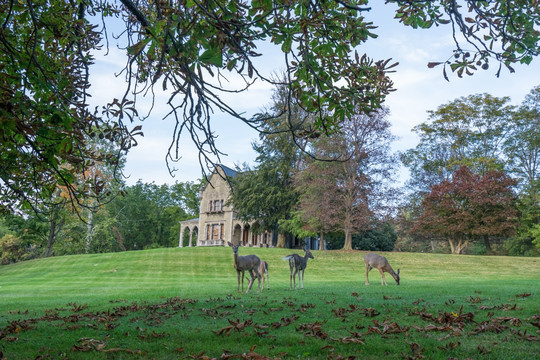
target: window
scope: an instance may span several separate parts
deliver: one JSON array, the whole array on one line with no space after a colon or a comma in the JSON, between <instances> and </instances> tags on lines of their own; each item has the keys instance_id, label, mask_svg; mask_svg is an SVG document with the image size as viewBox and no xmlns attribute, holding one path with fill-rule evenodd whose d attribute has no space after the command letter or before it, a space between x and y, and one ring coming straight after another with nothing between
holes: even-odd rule
<instances>
[{"instance_id":1,"label":"window","mask_svg":"<svg viewBox=\"0 0 540 360\"><path fill-rule=\"evenodd\" d=\"M220 235L219 231L220 229L219 224L216 224L212 225L212 240L216 240L220 239L219 235Z\"/></svg>"}]
</instances>

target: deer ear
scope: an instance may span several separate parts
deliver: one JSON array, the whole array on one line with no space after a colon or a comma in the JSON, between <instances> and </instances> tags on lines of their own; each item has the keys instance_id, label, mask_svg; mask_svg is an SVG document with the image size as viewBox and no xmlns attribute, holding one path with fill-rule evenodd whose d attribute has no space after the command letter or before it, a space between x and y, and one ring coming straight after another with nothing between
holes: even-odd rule
<instances>
[{"instance_id":1,"label":"deer ear","mask_svg":"<svg viewBox=\"0 0 540 360\"><path fill-rule=\"evenodd\" d=\"M228 245L228 246L232 247L233 246L231 242L229 240Z\"/></svg>"}]
</instances>

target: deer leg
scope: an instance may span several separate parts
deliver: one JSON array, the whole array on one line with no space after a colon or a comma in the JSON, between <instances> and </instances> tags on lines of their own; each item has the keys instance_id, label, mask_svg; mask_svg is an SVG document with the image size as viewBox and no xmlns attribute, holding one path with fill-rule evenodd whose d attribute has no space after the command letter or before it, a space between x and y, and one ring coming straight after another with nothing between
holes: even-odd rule
<instances>
[{"instance_id":1,"label":"deer leg","mask_svg":"<svg viewBox=\"0 0 540 360\"><path fill-rule=\"evenodd\" d=\"M267 288L269 291L269 275L268 271L266 271ZM264 276L263 277L264 279Z\"/></svg>"},{"instance_id":2,"label":"deer leg","mask_svg":"<svg viewBox=\"0 0 540 360\"><path fill-rule=\"evenodd\" d=\"M240 290L240 281L241 283L240 275L240 271L237 271L238 280L238 284L237 291L239 294Z\"/></svg>"},{"instance_id":3,"label":"deer leg","mask_svg":"<svg viewBox=\"0 0 540 360\"><path fill-rule=\"evenodd\" d=\"M373 268L368 264L366 262L366 281L365 285L369 285L368 272L369 274L369 271Z\"/></svg>"},{"instance_id":4,"label":"deer leg","mask_svg":"<svg viewBox=\"0 0 540 360\"><path fill-rule=\"evenodd\" d=\"M292 290L292 276L293 272L291 268L290 273L290 290Z\"/></svg>"},{"instance_id":5,"label":"deer leg","mask_svg":"<svg viewBox=\"0 0 540 360\"><path fill-rule=\"evenodd\" d=\"M253 272L254 270L256 277L257 275L258 283L258 292L261 292L262 291L261 286L261 275L256 267L255 269L254 267ZM254 279L253 280L254 282ZM263 287L264 289L264 286Z\"/></svg>"},{"instance_id":6,"label":"deer leg","mask_svg":"<svg viewBox=\"0 0 540 360\"><path fill-rule=\"evenodd\" d=\"M294 271L293 276L292 274L294 285L294 290L296 290L296 277L298 273L298 279L300 284L300 276L298 268L295 268Z\"/></svg>"},{"instance_id":7,"label":"deer leg","mask_svg":"<svg viewBox=\"0 0 540 360\"><path fill-rule=\"evenodd\" d=\"M293 274L294 266L291 259L289 259L290 261L290 290L292 290L293 278Z\"/></svg>"},{"instance_id":8,"label":"deer leg","mask_svg":"<svg viewBox=\"0 0 540 360\"><path fill-rule=\"evenodd\" d=\"M255 277L253 273L253 270L249 270L249 275L250 273L251 279L249 281L248 286L248 290L247 288L246 293L248 293L251 289L252 286L254 282Z\"/></svg>"},{"instance_id":9,"label":"deer leg","mask_svg":"<svg viewBox=\"0 0 540 360\"><path fill-rule=\"evenodd\" d=\"M301 279L301 289L304 289L303 285L304 275L304 269L302 269L301 274L302 278ZM299 273L299 279L300 277L300 271ZM299 281L300 283L300 278Z\"/></svg>"},{"instance_id":10,"label":"deer leg","mask_svg":"<svg viewBox=\"0 0 540 360\"><path fill-rule=\"evenodd\" d=\"M381 284L382 286L387 285L384 273L382 269L379 269L379 270L381 274Z\"/></svg>"}]
</instances>

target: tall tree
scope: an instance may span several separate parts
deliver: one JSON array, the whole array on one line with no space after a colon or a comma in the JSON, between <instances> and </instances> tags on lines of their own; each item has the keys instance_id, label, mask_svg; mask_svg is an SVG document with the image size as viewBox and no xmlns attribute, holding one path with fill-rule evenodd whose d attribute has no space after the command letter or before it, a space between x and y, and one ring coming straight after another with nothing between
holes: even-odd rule
<instances>
[{"instance_id":1,"label":"tall tree","mask_svg":"<svg viewBox=\"0 0 540 360\"><path fill-rule=\"evenodd\" d=\"M530 192L532 197L538 196L538 186L540 179L540 130L540 90L540 85L531 90L513 116L513 120L509 135L505 140L504 148L508 161L508 167L510 172L522 180L521 186L525 191Z\"/></svg>"},{"instance_id":2,"label":"tall tree","mask_svg":"<svg viewBox=\"0 0 540 360\"><path fill-rule=\"evenodd\" d=\"M285 232L290 230L290 224L285 223L294 218L292 212L299 197L293 186L293 175L299 169L302 159L301 149L305 149L309 142L306 138L306 134L313 134L313 126L314 120L302 108L298 102L291 103L287 100L288 94L287 89L283 86L278 86L273 93L272 103L265 113L258 116L268 118L259 142L252 145L258 155L256 160L258 164L255 170L245 166L235 179L232 179L232 188L231 201L239 218L245 221L254 221L260 226L259 230L270 229L278 231L278 240L277 247L285 247Z\"/></svg>"},{"instance_id":3,"label":"tall tree","mask_svg":"<svg viewBox=\"0 0 540 360\"><path fill-rule=\"evenodd\" d=\"M394 138L390 131L390 124L387 119L388 110L381 110L370 115L356 115L343 122L340 132L314 142L313 146L316 158L308 161L306 167L297 175L296 186L301 195L299 208L307 224L314 218L321 231L340 230L345 233L344 249L352 250L352 234L367 229L374 216L390 203L392 195L389 185L398 161L390 152L390 145Z\"/></svg>"},{"instance_id":4,"label":"tall tree","mask_svg":"<svg viewBox=\"0 0 540 360\"><path fill-rule=\"evenodd\" d=\"M387 75L394 65L388 60L375 61L357 52L355 48L375 36L375 26L362 16L369 8L366 0L329 1L320 0L276 1L213 0L209 1L185 0L158 1L56 0L14 1L0 1L0 153L2 157L0 172L0 198L2 207L16 208L21 202L27 206L47 200L59 183L69 188L72 198L84 197L96 179L90 179L81 186L75 183L75 174L83 174L87 163L101 157L86 146L87 138L96 135L96 127L108 141L120 143L124 152L136 144L133 136L140 133L140 128L125 125L139 116L136 110L139 94L156 94L156 86L170 91L166 101L177 124L170 150L170 158L178 159L181 133L188 131L198 148L202 167L214 161L209 155L219 156L211 119L213 112L224 112L261 130L268 119L244 117L234 105L237 99L225 103L223 94L243 93L257 80L273 83L254 60L264 52L256 46L264 42L284 54L282 67L287 71L285 86L290 96L298 99L305 110L318 118L314 130L324 133L338 129L341 122L361 109L364 114L379 107L394 86ZM431 62L430 67L443 64L443 75L447 77L446 66L459 75L470 74L494 62L511 70L514 63L530 63L538 53L540 36L536 28L540 15L536 1L507 0L487 1L463 0L464 6L456 6L455 1L390 1L398 6L395 17L405 25L420 29L446 25L456 40L456 50L441 62ZM122 36L114 40L126 54L125 78L127 91L122 99L113 99L91 111L88 99L94 50L108 44L111 26L119 26ZM241 80L238 88L225 88L224 76ZM460 32L471 51L467 51L458 42ZM108 21L124 21L120 26Z\"/></svg>"},{"instance_id":5,"label":"tall tree","mask_svg":"<svg viewBox=\"0 0 540 360\"><path fill-rule=\"evenodd\" d=\"M452 253L461 254L471 240L483 239L486 246L486 251L490 251L489 236L511 236L516 229L518 212L515 207L515 195L511 189L517 183L503 172L493 170L489 171L483 176L474 173L464 165L454 173L451 180L446 180L433 186L430 193L425 196L422 202L422 212L413 227L412 231L442 236L448 240Z\"/></svg>"},{"instance_id":6,"label":"tall tree","mask_svg":"<svg viewBox=\"0 0 540 360\"><path fill-rule=\"evenodd\" d=\"M520 182L519 186L520 196L519 206L521 213L520 219L521 225L517 235L509 245L512 254L533 253L534 242L538 243L537 249L540 249L540 209L538 205L540 201L540 130L540 85L530 91L515 114L509 136L506 140L504 149L508 160L507 168Z\"/></svg>"},{"instance_id":7,"label":"tall tree","mask_svg":"<svg viewBox=\"0 0 540 360\"><path fill-rule=\"evenodd\" d=\"M473 172L483 175L488 171L496 169L503 170L505 159L503 152L503 144L507 137L512 121L514 107L508 104L510 100L508 97L497 98L487 94L477 94L460 98L440 106L434 111L429 111L428 121L413 128L420 138L419 144L413 149L406 151L402 156L403 163L409 168L411 175L409 185L418 191L425 193L434 185L442 181L450 179L453 173L462 166L468 166Z\"/></svg>"}]
</instances>

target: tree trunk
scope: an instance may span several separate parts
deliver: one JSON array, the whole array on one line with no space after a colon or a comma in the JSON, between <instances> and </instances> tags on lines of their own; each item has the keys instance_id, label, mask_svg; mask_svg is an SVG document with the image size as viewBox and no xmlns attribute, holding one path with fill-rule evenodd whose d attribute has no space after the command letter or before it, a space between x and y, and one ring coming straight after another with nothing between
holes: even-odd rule
<instances>
[{"instance_id":1,"label":"tree trunk","mask_svg":"<svg viewBox=\"0 0 540 360\"><path fill-rule=\"evenodd\" d=\"M56 239L56 219L51 219L49 222L50 225L49 230L47 245L43 257L47 257L51 256L52 252L52 247Z\"/></svg>"},{"instance_id":2,"label":"tree trunk","mask_svg":"<svg viewBox=\"0 0 540 360\"><path fill-rule=\"evenodd\" d=\"M286 238L285 234L281 233L278 233L278 242L277 240L276 248L285 248L286 246Z\"/></svg>"},{"instance_id":3,"label":"tree trunk","mask_svg":"<svg viewBox=\"0 0 540 360\"><path fill-rule=\"evenodd\" d=\"M484 237L484 242L486 250L486 254L490 255L493 254L493 250L492 250L489 238L489 235L485 234Z\"/></svg>"},{"instance_id":4,"label":"tree trunk","mask_svg":"<svg viewBox=\"0 0 540 360\"><path fill-rule=\"evenodd\" d=\"M468 243L468 239L465 239L465 236L461 236L460 238L456 237L455 239L451 238L448 239L451 249L451 253L454 254L462 254L464 249L467 247Z\"/></svg>"},{"instance_id":5,"label":"tree trunk","mask_svg":"<svg viewBox=\"0 0 540 360\"><path fill-rule=\"evenodd\" d=\"M119 227L113 226L112 229L115 234L117 238L117 241L120 247L123 251L126 251L126 249L123 242L123 237L118 228Z\"/></svg>"},{"instance_id":6,"label":"tree trunk","mask_svg":"<svg viewBox=\"0 0 540 360\"><path fill-rule=\"evenodd\" d=\"M352 250L352 234L350 230L346 230L345 233L345 241L344 245L342 249L345 250Z\"/></svg>"},{"instance_id":7,"label":"tree trunk","mask_svg":"<svg viewBox=\"0 0 540 360\"><path fill-rule=\"evenodd\" d=\"M89 216L87 226L86 242L85 249L85 253L89 253L90 252L93 234L93 213L90 209L89 214Z\"/></svg>"},{"instance_id":8,"label":"tree trunk","mask_svg":"<svg viewBox=\"0 0 540 360\"><path fill-rule=\"evenodd\" d=\"M324 233L322 232L320 233L319 246L319 250L321 251L325 250L324 247Z\"/></svg>"},{"instance_id":9,"label":"tree trunk","mask_svg":"<svg viewBox=\"0 0 540 360\"><path fill-rule=\"evenodd\" d=\"M61 204L53 204L49 216L49 231L47 241L47 245L43 256L48 257L52 255L52 248L56 240L56 237L62 228L65 222L65 218L61 218L59 215L60 210L62 206Z\"/></svg>"}]
</instances>

